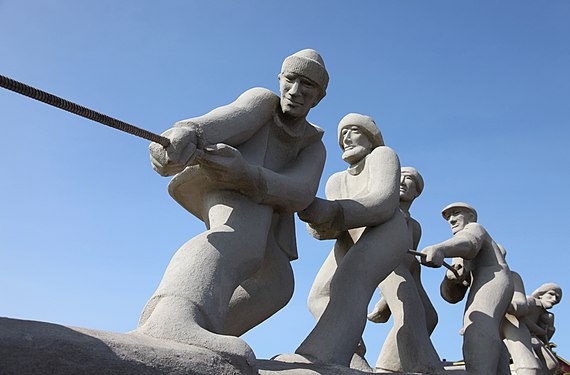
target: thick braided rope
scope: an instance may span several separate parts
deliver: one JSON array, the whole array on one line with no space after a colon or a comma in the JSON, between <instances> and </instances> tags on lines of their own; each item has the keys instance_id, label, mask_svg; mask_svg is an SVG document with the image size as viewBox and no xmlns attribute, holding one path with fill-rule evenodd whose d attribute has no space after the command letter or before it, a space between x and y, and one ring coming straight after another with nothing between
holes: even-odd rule
<instances>
[{"instance_id":1,"label":"thick braided rope","mask_svg":"<svg viewBox=\"0 0 570 375\"><path fill-rule=\"evenodd\" d=\"M24 84L4 76L0 75L0 86L7 89L20 94L83 117L142 138L161 144L165 148L170 144L170 140L167 138L148 131L111 117L74 103L59 97Z\"/></svg>"}]
</instances>

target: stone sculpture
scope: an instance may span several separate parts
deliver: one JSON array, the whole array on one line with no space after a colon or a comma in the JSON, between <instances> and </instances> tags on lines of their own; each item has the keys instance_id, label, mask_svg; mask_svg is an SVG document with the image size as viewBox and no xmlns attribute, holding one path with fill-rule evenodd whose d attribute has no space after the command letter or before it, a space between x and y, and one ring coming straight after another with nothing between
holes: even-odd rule
<instances>
[{"instance_id":1,"label":"stone sculpture","mask_svg":"<svg viewBox=\"0 0 570 375\"><path fill-rule=\"evenodd\" d=\"M338 139L343 152L342 159L349 164L349 168L330 177L326 186L326 200L318 198L307 208L299 213L299 217L308 223L309 232L317 239L336 239L334 247L322 266L311 289L308 302L310 311L317 320L316 326L295 352L311 361L349 365L360 341L366 321L367 306L377 285L398 265L412 244L404 216L398 208L400 172L399 160L395 152L384 144L381 133L372 118L354 113L345 116L338 125Z\"/></svg>"},{"instance_id":2,"label":"stone sculpture","mask_svg":"<svg viewBox=\"0 0 570 375\"><path fill-rule=\"evenodd\" d=\"M513 364L512 366L517 375L542 375L541 365L534 353L531 341L531 335L525 321L525 317L528 312L528 304L523 281L518 273L513 271L511 273L514 286L514 293L506 315L502 325L502 333L504 338L504 342L512 359ZM508 357L504 360L508 361Z\"/></svg>"},{"instance_id":3,"label":"stone sculpture","mask_svg":"<svg viewBox=\"0 0 570 375\"><path fill-rule=\"evenodd\" d=\"M175 175L169 185L169 192L178 203L206 224L207 230L186 243L177 251L167 268L158 288L143 310L137 331L150 336L202 346L220 353L254 359L254 354L247 344L237 337L266 319L286 305L293 293L293 273L289 262L297 258L293 213L304 209L314 200L325 159L325 149L321 140L323 131L306 120L307 114L325 95L329 77L322 58L315 50L306 49L286 58L279 75L280 97L265 88L249 89L231 104L218 108L202 116L181 121L162 134L172 142L166 150L158 144L150 144L152 167L163 176Z\"/></svg>"},{"instance_id":4,"label":"stone sculpture","mask_svg":"<svg viewBox=\"0 0 570 375\"><path fill-rule=\"evenodd\" d=\"M375 367L379 369L394 372L420 372L428 374L444 371L439 357L430 339L431 334L437 323L437 313L421 283L420 272L420 264L415 256L407 255L402 262L380 285L382 298L369 315L368 319L375 322L386 322L392 312L394 319L394 324L385 341ZM412 240L412 249L417 249L421 235L421 225L410 216L409 210L413 202L422 192L424 185L423 178L414 167L403 167L401 171L399 206L407 222L409 236Z\"/></svg>"},{"instance_id":5,"label":"stone sculpture","mask_svg":"<svg viewBox=\"0 0 570 375\"><path fill-rule=\"evenodd\" d=\"M468 288L469 292L465 308L463 332L463 352L467 373L472 374L483 375L509 373L508 364L501 362L501 352L505 349L500 334L500 326L512 298L514 289L510 271L505 259L505 254L499 247L483 226L477 223L477 211L466 203L459 202L451 204L443 209L442 214L451 226L453 237L443 242L426 247L422 251L426 256L422 258L422 263L431 267L441 267L445 258L455 258L453 267L457 270L459 278L448 270L439 290L443 298L450 303L456 303L463 299Z\"/></svg>"},{"instance_id":6,"label":"stone sculpture","mask_svg":"<svg viewBox=\"0 0 570 375\"><path fill-rule=\"evenodd\" d=\"M555 374L558 368L559 363L549 344L551 339L555 332L554 321L554 314L549 311L553 306L559 303L562 297L562 289L558 284L550 283L542 285L529 296L527 297L528 307L528 311L525 317L525 322L532 336L532 345L535 353L539 359L542 365L543 374Z\"/></svg>"}]
</instances>

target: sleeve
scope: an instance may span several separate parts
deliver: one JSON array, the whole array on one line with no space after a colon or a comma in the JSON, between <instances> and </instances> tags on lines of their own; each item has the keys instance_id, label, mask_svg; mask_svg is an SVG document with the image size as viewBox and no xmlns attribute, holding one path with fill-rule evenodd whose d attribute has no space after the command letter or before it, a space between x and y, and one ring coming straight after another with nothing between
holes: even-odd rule
<instances>
[{"instance_id":1,"label":"sleeve","mask_svg":"<svg viewBox=\"0 0 570 375\"><path fill-rule=\"evenodd\" d=\"M273 206L284 212L297 212L302 210L309 206L314 199L316 194L324 166L326 154L324 145L320 140L308 146L301 151L296 159L292 162L283 170L277 172L262 167L258 167L259 179L261 185L260 189L261 203Z\"/></svg>"},{"instance_id":2,"label":"sleeve","mask_svg":"<svg viewBox=\"0 0 570 375\"><path fill-rule=\"evenodd\" d=\"M198 149L208 144L225 143L232 146L239 145L250 138L268 121L272 118L279 100L277 96L269 90L262 88L252 88L241 95L233 102L229 104L215 109L204 115L177 122L173 127L189 127L195 130L198 140Z\"/></svg>"},{"instance_id":3,"label":"sleeve","mask_svg":"<svg viewBox=\"0 0 570 375\"><path fill-rule=\"evenodd\" d=\"M347 229L354 228L379 225L390 219L393 215L399 204L399 195L400 163L397 155L391 148L384 146L380 146L373 150L367 157L365 161L367 164L362 173L369 173L367 180L368 188L364 193L355 196L350 199L341 199L337 201L342 208L344 219L344 223Z\"/></svg>"}]
</instances>

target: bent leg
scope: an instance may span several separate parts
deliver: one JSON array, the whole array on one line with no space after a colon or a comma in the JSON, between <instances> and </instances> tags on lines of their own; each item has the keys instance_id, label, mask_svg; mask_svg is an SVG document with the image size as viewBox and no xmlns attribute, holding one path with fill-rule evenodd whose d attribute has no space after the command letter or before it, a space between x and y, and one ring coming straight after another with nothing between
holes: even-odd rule
<instances>
[{"instance_id":1,"label":"bent leg","mask_svg":"<svg viewBox=\"0 0 570 375\"><path fill-rule=\"evenodd\" d=\"M137 331L155 337L203 346L218 351L248 356L254 356L243 340L214 334L221 333L230 298L237 285L257 271L262 264L272 213L272 208L254 203L239 193L224 191L216 191L209 194L205 203L208 210L210 229L190 240L179 249L172 259L157 290L143 310Z\"/></svg>"},{"instance_id":2,"label":"bent leg","mask_svg":"<svg viewBox=\"0 0 570 375\"><path fill-rule=\"evenodd\" d=\"M331 283L329 304L315 327L296 352L321 362L335 363L348 366L362 335L366 320L367 306L378 284L399 264L410 244L406 223L401 214L397 212L392 219L380 226L367 228L355 245L349 251L335 273Z\"/></svg>"},{"instance_id":3,"label":"bent leg","mask_svg":"<svg viewBox=\"0 0 570 375\"><path fill-rule=\"evenodd\" d=\"M468 298L467 306L464 318L464 338L463 351L467 372L471 374L482 375L505 372L509 369L498 368L505 365L500 362L500 356L504 346L500 333L503 320L514 291L510 272L500 271L491 268L487 273L485 269L479 269Z\"/></svg>"},{"instance_id":4,"label":"bent leg","mask_svg":"<svg viewBox=\"0 0 570 375\"><path fill-rule=\"evenodd\" d=\"M233 293L224 325L224 334L240 336L270 317L286 305L292 297L294 289L294 278L289 258L279 247L271 235L262 268L251 277L240 284Z\"/></svg>"},{"instance_id":5,"label":"bent leg","mask_svg":"<svg viewBox=\"0 0 570 375\"><path fill-rule=\"evenodd\" d=\"M309 310L315 319L318 321L329 303L330 297L330 285L333 277L338 267L353 244L353 242L348 232L344 232L337 240L332 250L321 267L312 285L307 302Z\"/></svg>"},{"instance_id":6,"label":"bent leg","mask_svg":"<svg viewBox=\"0 0 570 375\"><path fill-rule=\"evenodd\" d=\"M438 317L437 312L430 299L422 284L421 279L421 267L418 261L414 257L413 262L410 266L410 270L417 290L421 299L425 314L426 327L429 335L433 333L438 322Z\"/></svg>"},{"instance_id":7,"label":"bent leg","mask_svg":"<svg viewBox=\"0 0 570 375\"><path fill-rule=\"evenodd\" d=\"M412 275L407 264L401 263L380 285L384 296L393 314L394 320L394 325L383 346L375 367L396 372L413 372L432 373L443 372L440 359L430 339L429 334L426 328L425 315L422 302Z\"/></svg>"}]
</instances>

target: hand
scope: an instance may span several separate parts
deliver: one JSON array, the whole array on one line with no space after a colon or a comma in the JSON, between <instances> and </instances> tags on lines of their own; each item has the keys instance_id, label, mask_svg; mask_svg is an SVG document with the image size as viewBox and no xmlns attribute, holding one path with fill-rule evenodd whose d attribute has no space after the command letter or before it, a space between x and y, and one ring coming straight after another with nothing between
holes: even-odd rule
<instances>
[{"instance_id":1,"label":"hand","mask_svg":"<svg viewBox=\"0 0 570 375\"><path fill-rule=\"evenodd\" d=\"M341 207L339 203L335 201L332 201L319 198L315 198L313 202L306 208L302 211L298 212L298 215L301 220L310 224L315 227L328 226L335 221L341 213Z\"/></svg>"},{"instance_id":2,"label":"hand","mask_svg":"<svg viewBox=\"0 0 570 375\"><path fill-rule=\"evenodd\" d=\"M193 160L196 149L197 138L194 131L186 127L176 127L168 130L161 135L168 138L172 141L166 149L162 145L152 142L149 147L151 163L154 170L163 176L170 176L180 172Z\"/></svg>"},{"instance_id":3,"label":"hand","mask_svg":"<svg viewBox=\"0 0 570 375\"><path fill-rule=\"evenodd\" d=\"M222 143L204 147L203 152L199 157L199 163L204 169L208 176L213 180L230 184L233 189L244 192L253 190L257 190L257 176L252 170L253 167L244 159L240 151L233 147Z\"/></svg>"},{"instance_id":4,"label":"hand","mask_svg":"<svg viewBox=\"0 0 570 375\"><path fill-rule=\"evenodd\" d=\"M442 266L444 261L445 257L443 250L436 246L426 246L421 252L427 255L421 258L421 263L426 266L434 268L438 268Z\"/></svg>"},{"instance_id":5,"label":"hand","mask_svg":"<svg viewBox=\"0 0 570 375\"><path fill-rule=\"evenodd\" d=\"M456 284L460 284L466 287L470 287L470 273L466 270L462 264L458 263L453 263L452 266L456 271L457 275L453 272L451 270L447 270L445 277L449 280Z\"/></svg>"}]
</instances>

